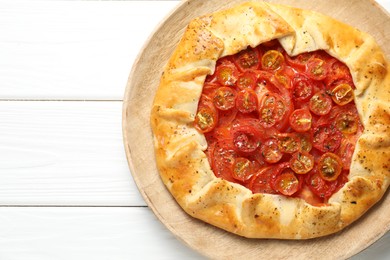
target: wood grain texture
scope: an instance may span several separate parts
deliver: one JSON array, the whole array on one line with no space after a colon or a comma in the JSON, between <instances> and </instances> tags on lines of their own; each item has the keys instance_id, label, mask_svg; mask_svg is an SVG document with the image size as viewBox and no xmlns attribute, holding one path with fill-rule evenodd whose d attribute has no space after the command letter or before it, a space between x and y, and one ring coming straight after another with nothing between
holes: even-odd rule
<instances>
[{"instance_id":1,"label":"wood grain texture","mask_svg":"<svg viewBox=\"0 0 390 260\"><path fill-rule=\"evenodd\" d=\"M154 154L153 150L152 135L150 130L138 133L136 129L147 129L149 122L150 108L154 96L150 94L156 91L163 67L170 56L186 25L193 18L243 1L239 0L231 1L227 4L214 0L207 1L189 0L183 2L176 10L159 28L142 51L130 74L124 101L123 119L124 139L130 167L141 193L158 218L177 236L191 247L208 257L217 259L256 258L260 255L266 259L325 259L332 258L337 259L350 257L373 243L390 229L390 218L387 213L390 209L390 197L387 196L358 221L341 232L327 237L305 241L252 240L243 238L230 234L189 217L175 202L160 180L153 159ZM385 43L389 40L390 32L388 15L371 2L366 0L333 1L294 1L293 5L322 12L356 27L373 35L389 57L390 47ZM135 140L140 141L141 145L134 146ZM291 2L287 1L268 1L273 2L284 3ZM218 241L218 243L209 243L209 241ZM163 44L164 50L160 51ZM160 59L154 59L158 55Z\"/></svg>"},{"instance_id":2,"label":"wood grain texture","mask_svg":"<svg viewBox=\"0 0 390 260\"><path fill-rule=\"evenodd\" d=\"M157 24L179 1L170 1L22 1L2 1L0 5L0 99L54 99L81 100L88 99L111 100L122 100L123 94L127 79L128 73L138 52Z\"/></svg>"},{"instance_id":3,"label":"wood grain texture","mask_svg":"<svg viewBox=\"0 0 390 260\"><path fill-rule=\"evenodd\" d=\"M191 260L202 259L200 255L180 243L155 217L148 208L63 208L59 207L53 208L36 207L30 208L0 208L0 260L14 260L27 259L31 260L80 259L109 260L142 259L187 259Z\"/></svg>"},{"instance_id":4,"label":"wood grain texture","mask_svg":"<svg viewBox=\"0 0 390 260\"><path fill-rule=\"evenodd\" d=\"M145 206L145 202L141 198L129 172L123 147L121 128L121 110L122 102L88 102L32 101L28 102L16 101L0 101L0 205L83 205L116 206Z\"/></svg>"}]
</instances>

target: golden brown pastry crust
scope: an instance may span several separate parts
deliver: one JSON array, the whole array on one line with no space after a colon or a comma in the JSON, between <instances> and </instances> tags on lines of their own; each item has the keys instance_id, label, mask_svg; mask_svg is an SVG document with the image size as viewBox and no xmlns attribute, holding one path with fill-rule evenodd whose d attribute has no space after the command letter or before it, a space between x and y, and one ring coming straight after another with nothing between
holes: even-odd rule
<instances>
[{"instance_id":1,"label":"golden brown pastry crust","mask_svg":"<svg viewBox=\"0 0 390 260\"><path fill-rule=\"evenodd\" d=\"M151 124L154 136L156 159L159 172L164 183L175 199L186 212L192 216L231 232L246 237L261 238L304 239L322 236L339 231L357 219L381 198L389 186L390 169L390 76L384 55L371 36L356 29L315 12L257 1L253 1L195 19L189 25L166 67L156 94L151 115ZM193 123L205 77L214 72L216 60L224 56L234 54L250 46L254 47L272 39L278 39L287 52L291 56L304 52L322 49L347 64L351 71L356 88L355 95L355 102L365 130L357 142L350 170L349 182L329 199L329 205L319 207L313 206L300 199L268 194L254 194L243 186L220 179L213 174L204 151L208 147L204 135L195 130Z\"/></svg>"}]
</instances>

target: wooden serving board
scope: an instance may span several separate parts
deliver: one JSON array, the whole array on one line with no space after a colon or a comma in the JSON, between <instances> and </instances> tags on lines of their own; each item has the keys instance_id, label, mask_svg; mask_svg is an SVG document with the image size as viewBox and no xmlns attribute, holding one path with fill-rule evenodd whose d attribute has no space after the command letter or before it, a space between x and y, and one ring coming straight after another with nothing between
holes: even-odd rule
<instances>
[{"instance_id":1,"label":"wooden serving board","mask_svg":"<svg viewBox=\"0 0 390 260\"><path fill-rule=\"evenodd\" d=\"M283 240L249 239L234 235L195 219L186 214L177 204L160 179L156 166L153 145L152 133L149 122L150 112L155 92L158 86L163 68L191 19L217 10L227 8L244 0L223 1L219 0L187 0L181 2L178 6L158 27L146 43L135 62L129 77L124 99L123 110L123 127L124 143L131 172L140 191L145 200L155 214L175 236L190 247L207 257L215 259L250 259L254 258L273 259L343 259L353 256L373 243L390 229L390 197L388 191L382 200L360 219L339 233L321 238L308 240ZM389 58L390 56L390 45L385 44L390 41L390 21L388 13L373 1L365 0L297 0L293 1L283 0L272 0L268 2L280 3L321 12L371 34L381 46Z\"/></svg>"}]
</instances>

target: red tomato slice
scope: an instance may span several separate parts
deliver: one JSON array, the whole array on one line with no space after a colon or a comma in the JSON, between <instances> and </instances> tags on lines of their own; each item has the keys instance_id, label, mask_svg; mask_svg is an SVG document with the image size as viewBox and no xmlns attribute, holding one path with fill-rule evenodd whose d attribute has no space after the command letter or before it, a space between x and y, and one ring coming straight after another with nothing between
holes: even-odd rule
<instances>
[{"instance_id":1,"label":"red tomato slice","mask_svg":"<svg viewBox=\"0 0 390 260\"><path fill-rule=\"evenodd\" d=\"M262 144L261 149L261 153L267 163L275 163L279 161L280 161L283 156L283 154L279 147L279 143L278 139L274 138L270 138Z\"/></svg>"},{"instance_id":2,"label":"red tomato slice","mask_svg":"<svg viewBox=\"0 0 390 260\"><path fill-rule=\"evenodd\" d=\"M239 76L237 83L236 81L236 85L240 90L249 88L251 89L255 89L257 81L257 74L253 71L247 71L245 72Z\"/></svg>"},{"instance_id":3,"label":"red tomato slice","mask_svg":"<svg viewBox=\"0 0 390 260\"><path fill-rule=\"evenodd\" d=\"M274 71L280 69L284 66L285 60L284 62L284 57L282 53L276 50L270 50L265 53L264 54L262 58L262 68L266 70L272 70Z\"/></svg>"},{"instance_id":4,"label":"red tomato slice","mask_svg":"<svg viewBox=\"0 0 390 260\"><path fill-rule=\"evenodd\" d=\"M358 132L359 126L359 122L360 122L359 118L357 114L351 111L344 111L346 112L341 112L337 114L334 120L334 124L336 128L342 132L344 134L354 134Z\"/></svg>"},{"instance_id":5,"label":"red tomato slice","mask_svg":"<svg viewBox=\"0 0 390 260\"><path fill-rule=\"evenodd\" d=\"M312 81L301 75L293 79L293 83L292 96L296 102L304 102L309 100L313 95L314 94L313 85Z\"/></svg>"},{"instance_id":6,"label":"red tomato slice","mask_svg":"<svg viewBox=\"0 0 390 260\"><path fill-rule=\"evenodd\" d=\"M338 105L343 106L349 103L354 100L354 94L352 86L349 84L344 83L338 85L332 89L331 96L334 102Z\"/></svg>"},{"instance_id":7,"label":"red tomato slice","mask_svg":"<svg viewBox=\"0 0 390 260\"><path fill-rule=\"evenodd\" d=\"M320 58L315 57L311 57L306 64L306 73L311 79L319 81L325 79L327 75L328 68L327 67L326 61Z\"/></svg>"},{"instance_id":8,"label":"red tomato slice","mask_svg":"<svg viewBox=\"0 0 390 260\"><path fill-rule=\"evenodd\" d=\"M323 124L325 125L320 125L314 128L312 132L313 138L313 146L319 150L323 152L332 152L336 151L339 147L341 143L341 141L343 137L342 133L336 128L330 124Z\"/></svg>"},{"instance_id":9,"label":"red tomato slice","mask_svg":"<svg viewBox=\"0 0 390 260\"><path fill-rule=\"evenodd\" d=\"M292 171L284 173L283 173L277 176L275 180L274 185L277 191L282 194L286 196L290 196L296 193L299 189L300 184L298 179Z\"/></svg>"},{"instance_id":10,"label":"red tomato slice","mask_svg":"<svg viewBox=\"0 0 390 260\"><path fill-rule=\"evenodd\" d=\"M300 149L301 151L310 152L312 148L312 138L310 134L308 133L296 133L297 138L300 140Z\"/></svg>"},{"instance_id":11,"label":"red tomato slice","mask_svg":"<svg viewBox=\"0 0 390 260\"><path fill-rule=\"evenodd\" d=\"M214 147L213 152L211 156L211 166L214 173L216 177L222 178L228 181L230 181L234 182L233 173L233 165L234 161L238 156L236 152L227 143L221 142L217 142Z\"/></svg>"},{"instance_id":12,"label":"red tomato slice","mask_svg":"<svg viewBox=\"0 0 390 260\"><path fill-rule=\"evenodd\" d=\"M307 52L309 53L303 53L293 57L288 56L290 55L285 54L285 57L287 61L287 63L291 65L295 68L301 71L304 71L307 63L311 57L313 57L314 54L311 52Z\"/></svg>"},{"instance_id":13,"label":"red tomato slice","mask_svg":"<svg viewBox=\"0 0 390 260\"><path fill-rule=\"evenodd\" d=\"M219 109L220 110L228 110L234 107L235 105L235 99L236 95L235 90L230 87L219 87L214 93L213 100L215 107Z\"/></svg>"},{"instance_id":14,"label":"red tomato slice","mask_svg":"<svg viewBox=\"0 0 390 260\"><path fill-rule=\"evenodd\" d=\"M202 97L199 104L197 113L195 117L195 126L200 132L205 133L212 131L216 126L218 122L218 112L212 103L207 96L202 95Z\"/></svg>"},{"instance_id":15,"label":"red tomato slice","mask_svg":"<svg viewBox=\"0 0 390 260\"><path fill-rule=\"evenodd\" d=\"M245 114L257 111L258 105L258 98L256 93L251 89L245 89L240 91L237 95L235 105L236 103L236 107L241 113L245 113Z\"/></svg>"},{"instance_id":16,"label":"red tomato slice","mask_svg":"<svg viewBox=\"0 0 390 260\"><path fill-rule=\"evenodd\" d=\"M328 74L325 80L326 84L329 86L333 85L335 82L339 81L352 82L352 77L350 73L349 69L345 64L341 62L336 59L332 59L329 63L330 63Z\"/></svg>"},{"instance_id":17,"label":"red tomato slice","mask_svg":"<svg viewBox=\"0 0 390 260\"><path fill-rule=\"evenodd\" d=\"M230 127L232 123L235 119L237 115L238 111L234 106L233 108L225 111L222 110L218 112L219 126L221 126Z\"/></svg>"},{"instance_id":18,"label":"red tomato slice","mask_svg":"<svg viewBox=\"0 0 390 260\"><path fill-rule=\"evenodd\" d=\"M312 174L308 174L306 180L306 182L310 190L319 197L323 199L327 199L334 193L336 189L338 184L337 181L328 182L321 178L320 174L314 171Z\"/></svg>"},{"instance_id":19,"label":"red tomato slice","mask_svg":"<svg viewBox=\"0 0 390 260\"><path fill-rule=\"evenodd\" d=\"M238 78L238 73L237 69L233 63L227 60L224 60L221 65L220 65L216 67L215 76L218 82L223 85L226 86L233 86L237 80Z\"/></svg>"},{"instance_id":20,"label":"red tomato slice","mask_svg":"<svg viewBox=\"0 0 390 260\"><path fill-rule=\"evenodd\" d=\"M278 94L274 93L267 93L263 97L259 111L259 115L260 121L263 126L267 128L274 126L281 121L284 117L287 110L285 102L283 100Z\"/></svg>"},{"instance_id":21,"label":"red tomato slice","mask_svg":"<svg viewBox=\"0 0 390 260\"><path fill-rule=\"evenodd\" d=\"M311 129L312 121L312 116L309 110L307 109L297 109L292 112L292 113L289 118L289 122L291 127L296 131L299 132L303 132L307 131Z\"/></svg>"},{"instance_id":22,"label":"red tomato slice","mask_svg":"<svg viewBox=\"0 0 390 260\"><path fill-rule=\"evenodd\" d=\"M240 152L247 153L251 153L255 151L259 147L262 136L264 136L264 131L261 127L258 120L254 119L248 119L241 120L237 120L233 123L232 130L233 141L235 149Z\"/></svg>"},{"instance_id":23,"label":"red tomato slice","mask_svg":"<svg viewBox=\"0 0 390 260\"><path fill-rule=\"evenodd\" d=\"M314 165L314 156L308 153L309 152L300 151L302 152L297 152L293 154L290 160L290 164L291 168L295 173L300 174L305 174L309 172L313 169Z\"/></svg>"},{"instance_id":24,"label":"red tomato slice","mask_svg":"<svg viewBox=\"0 0 390 260\"><path fill-rule=\"evenodd\" d=\"M253 176L255 167L254 168L253 161L252 163L249 159L242 157L237 157L239 158L235 158L233 165L233 173L232 177L237 180L242 182L246 182Z\"/></svg>"},{"instance_id":25,"label":"red tomato slice","mask_svg":"<svg viewBox=\"0 0 390 260\"><path fill-rule=\"evenodd\" d=\"M269 166L270 167L266 167L262 168L257 172L255 174L252 178L249 184L248 188L254 193L262 193L275 194L277 193L271 186L274 181L275 177L275 167Z\"/></svg>"},{"instance_id":26,"label":"red tomato slice","mask_svg":"<svg viewBox=\"0 0 390 260\"><path fill-rule=\"evenodd\" d=\"M328 153L323 154L319 160L317 167L317 170L322 179L326 181L335 181L341 173L343 168L342 162L341 160L336 154L328 152Z\"/></svg>"},{"instance_id":27,"label":"red tomato slice","mask_svg":"<svg viewBox=\"0 0 390 260\"><path fill-rule=\"evenodd\" d=\"M292 80L296 74L292 68L288 66L287 66L282 70L280 70L276 71L274 75L276 83L283 87L287 89L291 89L293 85L292 82Z\"/></svg>"},{"instance_id":28,"label":"red tomato slice","mask_svg":"<svg viewBox=\"0 0 390 260\"><path fill-rule=\"evenodd\" d=\"M244 71L249 70L258 69L260 62L260 55L258 51L258 49L254 49L250 47L248 47L248 48L242 51L235 55L234 56L233 60L239 70L243 72Z\"/></svg>"},{"instance_id":29,"label":"red tomato slice","mask_svg":"<svg viewBox=\"0 0 390 260\"><path fill-rule=\"evenodd\" d=\"M282 133L278 135L279 146L280 152L281 150L284 154L285 153L291 154L296 152L299 151L301 146L300 141L298 137L295 133Z\"/></svg>"},{"instance_id":30,"label":"red tomato slice","mask_svg":"<svg viewBox=\"0 0 390 260\"><path fill-rule=\"evenodd\" d=\"M312 96L309 102L309 107L310 111L317 115L321 115L320 116L328 114L332 108L332 100L325 92L321 91L319 92L318 92Z\"/></svg>"},{"instance_id":31,"label":"red tomato slice","mask_svg":"<svg viewBox=\"0 0 390 260\"><path fill-rule=\"evenodd\" d=\"M337 153L340 158L342 162L343 168L345 170L349 170L352 161L352 157L355 149L355 145L352 143L351 143L345 139L343 139Z\"/></svg>"}]
</instances>

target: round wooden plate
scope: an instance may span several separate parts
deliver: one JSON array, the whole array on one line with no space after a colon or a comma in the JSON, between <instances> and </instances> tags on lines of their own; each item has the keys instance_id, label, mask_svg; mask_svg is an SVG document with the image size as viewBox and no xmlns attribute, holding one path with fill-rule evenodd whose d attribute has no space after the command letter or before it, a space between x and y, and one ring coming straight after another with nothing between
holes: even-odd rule
<instances>
[{"instance_id":1,"label":"round wooden plate","mask_svg":"<svg viewBox=\"0 0 390 260\"><path fill-rule=\"evenodd\" d=\"M241 0L222 1L218 0L187 0L181 2L178 6L159 26L144 46L135 62L129 77L124 98L123 111L123 131L125 148L131 172L140 191L146 202L160 220L176 237L195 250L208 257L215 259L250 259L254 258L273 259L337 259L351 257L372 244L390 229L390 197L387 193L383 199L360 219L344 230L336 234L321 238L301 241L289 240L248 239L234 235L195 219L186 214L177 204L160 179L156 166L154 152L152 134L149 122L150 112L155 92L158 86L163 68L182 35L187 24L194 18L245 1ZM285 0L273 0L269 1L321 12L371 34L389 57L390 53L390 21L388 13L374 2L367 0L297 0L293 1Z\"/></svg>"}]
</instances>

